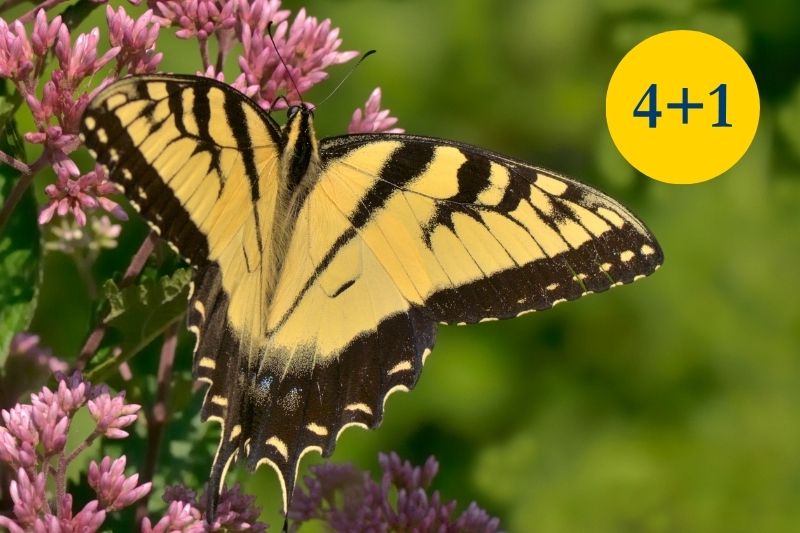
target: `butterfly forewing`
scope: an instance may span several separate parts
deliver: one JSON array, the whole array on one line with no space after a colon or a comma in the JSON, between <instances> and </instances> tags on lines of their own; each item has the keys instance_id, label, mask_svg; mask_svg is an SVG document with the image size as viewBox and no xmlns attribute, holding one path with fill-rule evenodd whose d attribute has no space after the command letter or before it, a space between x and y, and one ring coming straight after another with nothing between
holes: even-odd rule
<instances>
[{"instance_id":1,"label":"butterfly forewing","mask_svg":"<svg viewBox=\"0 0 800 533\"><path fill-rule=\"evenodd\" d=\"M323 178L353 192L362 200L352 208L346 204L341 209L374 251L384 249L380 259L409 300L422 304L436 320L451 323L472 322L496 318L508 318L527 311L547 309L559 301L574 299L589 292L598 292L652 273L663 261L661 250L648 228L621 204L597 190L569 178L479 148L443 140L413 136L369 135L333 138L322 143L322 153L329 158ZM363 165L381 154L386 160L377 174Z\"/></svg>"}]
</instances>

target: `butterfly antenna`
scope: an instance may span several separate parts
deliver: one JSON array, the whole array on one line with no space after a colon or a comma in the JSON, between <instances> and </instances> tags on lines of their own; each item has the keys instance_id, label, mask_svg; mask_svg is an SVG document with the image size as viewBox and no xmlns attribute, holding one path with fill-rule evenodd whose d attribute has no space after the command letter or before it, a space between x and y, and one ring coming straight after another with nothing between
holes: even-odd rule
<instances>
[{"instance_id":1,"label":"butterfly antenna","mask_svg":"<svg viewBox=\"0 0 800 533\"><path fill-rule=\"evenodd\" d=\"M286 71L288 77L298 96L300 100L301 104L304 104L302 97L298 88L289 69L281 55L281 54L277 47L272 34L272 21L269 21L267 28L268 34L271 41L279 59L281 63L284 67ZM288 100L286 100L287 104L288 106Z\"/></svg>"},{"instance_id":2,"label":"butterfly antenna","mask_svg":"<svg viewBox=\"0 0 800 533\"><path fill-rule=\"evenodd\" d=\"M359 60L351 69L348 73L339 83L328 96L319 103L314 107L317 107L329 99L343 84L361 63L369 56L377 52L374 50L370 50L363 55Z\"/></svg>"},{"instance_id":3,"label":"butterfly antenna","mask_svg":"<svg viewBox=\"0 0 800 533\"><path fill-rule=\"evenodd\" d=\"M288 101L286 97L283 95L278 95L273 101L268 112L269 113L273 110L276 104L281 100L282 100L286 103L287 107L290 107L291 105Z\"/></svg>"}]
</instances>

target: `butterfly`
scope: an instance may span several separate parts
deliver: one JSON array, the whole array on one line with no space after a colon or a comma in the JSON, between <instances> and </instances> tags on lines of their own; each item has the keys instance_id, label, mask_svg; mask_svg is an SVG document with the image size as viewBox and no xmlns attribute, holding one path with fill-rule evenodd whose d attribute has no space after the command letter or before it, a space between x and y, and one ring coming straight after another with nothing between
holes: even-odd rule
<instances>
[{"instance_id":1,"label":"butterfly","mask_svg":"<svg viewBox=\"0 0 800 533\"><path fill-rule=\"evenodd\" d=\"M312 109L305 105L290 106L284 126L238 91L214 79L175 75L150 75L126 78L105 88L88 106L81 122L81 139L142 216L193 268L187 327L197 335L193 367L196 378L209 383L201 417L222 424L221 440L210 474L211 511L231 461L241 454L251 472L265 462L274 468L282 484L284 511L289 507L301 456L312 450L331 456L340 433L352 425L374 428L380 424L389 394L414 388L433 345L438 324L466 324L514 317L637 280L654 272L664 260L660 246L644 224L616 200L576 180L491 151L448 140L404 134L354 134L316 140Z\"/></svg>"}]
</instances>

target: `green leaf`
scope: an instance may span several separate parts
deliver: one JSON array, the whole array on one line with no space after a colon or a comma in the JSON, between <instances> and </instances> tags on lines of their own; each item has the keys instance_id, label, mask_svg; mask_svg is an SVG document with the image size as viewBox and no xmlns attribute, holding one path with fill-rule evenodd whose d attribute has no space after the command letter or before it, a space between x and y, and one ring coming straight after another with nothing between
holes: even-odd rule
<instances>
[{"instance_id":1,"label":"green leaf","mask_svg":"<svg viewBox=\"0 0 800 533\"><path fill-rule=\"evenodd\" d=\"M86 0L82 0L67 7L61 15L62 17L62 21L71 32L77 28L100 4Z\"/></svg>"},{"instance_id":2,"label":"green leaf","mask_svg":"<svg viewBox=\"0 0 800 533\"><path fill-rule=\"evenodd\" d=\"M156 279L144 277L139 280L138 284L121 289L111 280L107 281L104 286L104 292L110 306L110 311L104 322L110 330L106 337L112 341L116 338L118 350L100 349L93 368L88 373L88 379L95 382L102 382L124 362L132 357L165 331L168 326L178 320L186 313L189 284L191 276L191 269L179 269L174 274Z\"/></svg>"},{"instance_id":3,"label":"green leaf","mask_svg":"<svg viewBox=\"0 0 800 533\"><path fill-rule=\"evenodd\" d=\"M0 95L0 133L4 132L6 127L14 116L16 112L24 101L22 96L18 91L14 91L12 95ZM18 139L18 136L15 131L14 139Z\"/></svg>"},{"instance_id":4,"label":"green leaf","mask_svg":"<svg viewBox=\"0 0 800 533\"><path fill-rule=\"evenodd\" d=\"M35 308L41 276L41 263L42 249L40 228L37 220L38 210L32 189L29 187L24 193L7 223L0 232L0 367L4 364L12 338L18 332L27 328L33 315ZM13 157L24 156L15 140L19 138L14 121L4 116L13 104L13 97L0 94L0 118L6 121L6 128L0 131L0 149ZM4 204L9 195L19 180L20 173L8 165L0 163L0 205ZM5 93L5 83L0 90Z\"/></svg>"}]
</instances>

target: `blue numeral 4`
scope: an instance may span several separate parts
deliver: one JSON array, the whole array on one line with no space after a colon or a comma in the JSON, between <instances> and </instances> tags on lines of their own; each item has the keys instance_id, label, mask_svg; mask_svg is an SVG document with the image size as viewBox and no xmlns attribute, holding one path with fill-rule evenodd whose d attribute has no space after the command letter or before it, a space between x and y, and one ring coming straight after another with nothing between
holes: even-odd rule
<instances>
[{"instance_id":1,"label":"blue numeral 4","mask_svg":"<svg viewBox=\"0 0 800 533\"><path fill-rule=\"evenodd\" d=\"M658 118L662 116L662 112L657 109L657 84L651 84L633 111L633 116L639 118L649 118L649 128L656 128ZM645 100L649 98L647 110L642 110L640 109Z\"/></svg>"}]
</instances>

